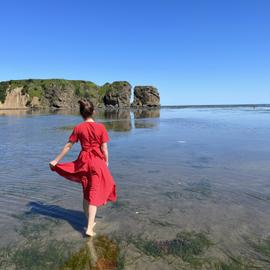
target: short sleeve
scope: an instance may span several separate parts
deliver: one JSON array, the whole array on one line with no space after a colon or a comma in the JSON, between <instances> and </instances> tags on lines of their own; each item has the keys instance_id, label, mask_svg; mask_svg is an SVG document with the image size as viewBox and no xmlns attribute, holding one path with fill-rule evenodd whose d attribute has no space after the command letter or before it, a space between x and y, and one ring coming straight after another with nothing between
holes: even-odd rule
<instances>
[{"instance_id":1,"label":"short sleeve","mask_svg":"<svg viewBox=\"0 0 270 270\"><path fill-rule=\"evenodd\" d=\"M108 135L108 133L105 126L102 124L102 128L101 139L101 143L105 143L109 141L110 139Z\"/></svg>"},{"instance_id":2,"label":"short sleeve","mask_svg":"<svg viewBox=\"0 0 270 270\"><path fill-rule=\"evenodd\" d=\"M78 134L77 127L74 127L74 128L70 136L69 135L69 140L67 141L74 143L76 143L78 140Z\"/></svg>"}]
</instances>

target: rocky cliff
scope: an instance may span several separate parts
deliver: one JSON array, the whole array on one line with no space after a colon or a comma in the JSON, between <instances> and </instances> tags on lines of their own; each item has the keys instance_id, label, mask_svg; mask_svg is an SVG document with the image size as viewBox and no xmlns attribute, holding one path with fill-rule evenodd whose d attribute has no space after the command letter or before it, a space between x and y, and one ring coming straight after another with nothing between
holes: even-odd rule
<instances>
[{"instance_id":1,"label":"rocky cliff","mask_svg":"<svg viewBox=\"0 0 270 270\"><path fill-rule=\"evenodd\" d=\"M128 82L124 81L120 82L114 82L111 84L108 83L103 86L105 94L103 98L104 104L106 106L119 107L117 108L125 107L129 107L130 105L131 91L132 87Z\"/></svg>"},{"instance_id":2,"label":"rocky cliff","mask_svg":"<svg viewBox=\"0 0 270 270\"><path fill-rule=\"evenodd\" d=\"M158 90L155 87L151 86L136 86L134 89L134 100L132 104L133 107L155 107L160 106L160 98Z\"/></svg>"},{"instance_id":3,"label":"rocky cliff","mask_svg":"<svg viewBox=\"0 0 270 270\"><path fill-rule=\"evenodd\" d=\"M69 80L58 79L38 80L28 79L30 80L16 80L0 82L0 109L14 109L37 108L60 109L74 109L78 107L78 100L82 98L89 99L98 107L104 107L121 108L130 107L130 101L132 85L125 81L120 81L109 83L99 86L94 83L89 81ZM136 95L135 102L136 106L154 106L154 104L152 87L145 89L141 98L137 88L139 87L135 87L134 98ZM148 94L151 97L147 98Z\"/></svg>"}]
</instances>

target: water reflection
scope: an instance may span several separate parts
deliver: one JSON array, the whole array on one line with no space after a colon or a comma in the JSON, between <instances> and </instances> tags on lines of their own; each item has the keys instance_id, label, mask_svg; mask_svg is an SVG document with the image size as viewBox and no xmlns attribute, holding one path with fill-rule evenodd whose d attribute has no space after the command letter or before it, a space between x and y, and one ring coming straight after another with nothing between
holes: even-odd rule
<instances>
[{"instance_id":1,"label":"water reflection","mask_svg":"<svg viewBox=\"0 0 270 270\"><path fill-rule=\"evenodd\" d=\"M158 121L156 121L152 118L159 118L160 116L160 109L147 109L149 110L143 109L139 109L135 111L134 112L134 127L137 128L153 128L157 125Z\"/></svg>"},{"instance_id":2,"label":"water reflection","mask_svg":"<svg viewBox=\"0 0 270 270\"><path fill-rule=\"evenodd\" d=\"M14 110L8 109L10 110L0 110L0 116L22 116L26 115L30 113L29 111L25 109L23 110Z\"/></svg>"},{"instance_id":3,"label":"water reflection","mask_svg":"<svg viewBox=\"0 0 270 270\"><path fill-rule=\"evenodd\" d=\"M144 118L159 118L160 116L160 109L139 109L135 111L134 110L134 115L135 119Z\"/></svg>"},{"instance_id":4,"label":"water reflection","mask_svg":"<svg viewBox=\"0 0 270 270\"><path fill-rule=\"evenodd\" d=\"M124 109L119 110L97 110L95 113L95 117L97 121L102 121L108 130L119 132L128 132L132 130L132 128L152 128L158 125L159 121L157 121L157 118L160 118L160 109L140 109L136 110ZM54 114L61 115L75 115L79 116L78 111L68 111L62 110L54 111L53 113L46 110L0 110L0 116L26 116ZM66 126L60 126L59 128L63 130L72 130L74 126L70 125Z\"/></svg>"},{"instance_id":5,"label":"water reflection","mask_svg":"<svg viewBox=\"0 0 270 270\"><path fill-rule=\"evenodd\" d=\"M156 127L159 123L160 111L159 109L153 109L151 110L137 110L133 111L127 110L100 110L95 113L95 119L102 122L106 126L107 130L118 132L128 132L132 130L132 128L152 128ZM72 130L74 126L69 125L67 126L62 126L58 128L64 130Z\"/></svg>"},{"instance_id":6,"label":"water reflection","mask_svg":"<svg viewBox=\"0 0 270 270\"><path fill-rule=\"evenodd\" d=\"M152 128L158 125L159 121L153 118L160 118L160 109L139 109L134 111L126 110L106 110L101 114L100 112L97 116L102 119L105 120L104 124L108 130L124 132L131 131L132 127L137 128Z\"/></svg>"},{"instance_id":7,"label":"water reflection","mask_svg":"<svg viewBox=\"0 0 270 270\"><path fill-rule=\"evenodd\" d=\"M114 110L112 111L106 110L104 111L97 116L106 120L104 123L107 129L109 130L125 132L130 131L132 127L131 120L131 115L130 110Z\"/></svg>"}]
</instances>

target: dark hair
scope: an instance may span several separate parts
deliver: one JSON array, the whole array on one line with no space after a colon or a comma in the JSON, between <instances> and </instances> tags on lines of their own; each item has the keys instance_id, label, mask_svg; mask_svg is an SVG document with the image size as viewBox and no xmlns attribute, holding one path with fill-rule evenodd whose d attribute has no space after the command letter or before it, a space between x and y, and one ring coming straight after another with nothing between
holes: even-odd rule
<instances>
[{"instance_id":1,"label":"dark hair","mask_svg":"<svg viewBox=\"0 0 270 270\"><path fill-rule=\"evenodd\" d=\"M93 103L91 101L83 100L79 100L78 102L80 106L80 113L83 118L86 119L89 117L91 117L93 115L94 107Z\"/></svg>"}]
</instances>

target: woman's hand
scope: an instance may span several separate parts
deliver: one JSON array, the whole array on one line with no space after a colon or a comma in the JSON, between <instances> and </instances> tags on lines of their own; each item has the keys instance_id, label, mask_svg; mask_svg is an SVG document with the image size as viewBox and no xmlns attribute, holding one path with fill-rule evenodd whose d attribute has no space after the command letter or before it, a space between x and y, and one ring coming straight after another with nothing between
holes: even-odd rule
<instances>
[{"instance_id":1,"label":"woman's hand","mask_svg":"<svg viewBox=\"0 0 270 270\"><path fill-rule=\"evenodd\" d=\"M52 170L58 162L56 160L52 160L54 161L49 162L49 165Z\"/></svg>"},{"instance_id":2,"label":"woman's hand","mask_svg":"<svg viewBox=\"0 0 270 270\"><path fill-rule=\"evenodd\" d=\"M55 159L50 162L49 161L49 165L51 169L52 171L53 169L56 165L68 152L71 148L73 144L73 142L68 142L62 149L60 153Z\"/></svg>"}]
</instances>

